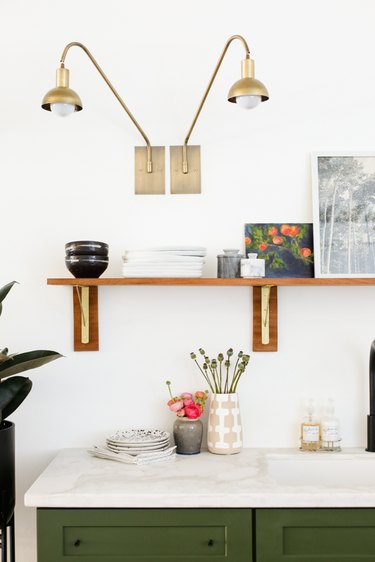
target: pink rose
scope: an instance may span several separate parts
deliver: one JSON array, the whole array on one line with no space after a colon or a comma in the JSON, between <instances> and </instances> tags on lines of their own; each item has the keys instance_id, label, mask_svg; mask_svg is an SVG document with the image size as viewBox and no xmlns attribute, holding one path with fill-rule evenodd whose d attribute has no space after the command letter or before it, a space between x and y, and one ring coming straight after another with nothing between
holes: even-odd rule
<instances>
[{"instance_id":1,"label":"pink rose","mask_svg":"<svg viewBox=\"0 0 375 562\"><path fill-rule=\"evenodd\" d=\"M169 407L170 410L174 412L177 412L183 408L184 404L182 400L179 400L179 401L172 403Z\"/></svg>"},{"instance_id":2,"label":"pink rose","mask_svg":"<svg viewBox=\"0 0 375 562\"><path fill-rule=\"evenodd\" d=\"M190 406L194 405L194 401L191 399L187 399L183 401L184 406L187 407L185 406Z\"/></svg>"},{"instance_id":3,"label":"pink rose","mask_svg":"<svg viewBox=\"0 0 375 562\"><path fill-rule=\"evenodd\" d=\"M192 399L193 397L192 393L186 392L184 392L180 395L181 399Z\"/></svg>"},{"instance_id":4,"label":"pink rose","mask_svg":"<svg viewBox=\"0 0 375 562\"><path fill-rule=\"evenodd\" d=\"M198 406L193 403L193 405L187 406L185 408L185 412L186 416L190 419L195 419L199 417L200 417L201 413L199 408L198 407Z\"/></svg>"},{"instance_id":5,"label":"pink rose","mask_svg":"<svg viewBox=\"0 0 375 562\"><path fill-rule=\"evenodd\" d=\"M177 416L180 417L184 417L186 412L185 413L185 409L183 408L178 411L177 412Z\"/></svg>"}]
</instances>

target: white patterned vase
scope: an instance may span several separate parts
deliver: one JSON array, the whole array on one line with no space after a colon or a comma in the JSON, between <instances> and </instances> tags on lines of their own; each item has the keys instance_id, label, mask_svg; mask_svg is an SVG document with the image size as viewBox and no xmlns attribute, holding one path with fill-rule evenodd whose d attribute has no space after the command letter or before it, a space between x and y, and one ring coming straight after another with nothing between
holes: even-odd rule
<instances>
[{"instance_id":1,"label":"white patterned vase","mask_svg":"<svg viewBox=\"0 0 375 562\"><path fill-rule=\"evenodd\" d=\"M243 441L239 402L237 392L230 394L215 394L211 397L208 421L207 443L209 452L217 454L233 454L241 451Z\"/></svg>"}]
</instances>

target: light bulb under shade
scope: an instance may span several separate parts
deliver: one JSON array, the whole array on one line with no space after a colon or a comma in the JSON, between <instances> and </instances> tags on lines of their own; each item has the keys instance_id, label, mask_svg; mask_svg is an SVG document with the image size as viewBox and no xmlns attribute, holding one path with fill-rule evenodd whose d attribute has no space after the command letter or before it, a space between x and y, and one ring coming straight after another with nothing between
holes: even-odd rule
<instances>
[{"instance_id":1,"label":"light bulb under shade","mask_svg":"<svg viewBox=\"0 0 375 562\"><path fill-rule=\"evenodd\" d=\"M66 103L52 103L50 106L51 112L60 117L65 117L71 115L75 110L75 105Z\"/></svg>"},{"instance_id":2,"label":"light bulb under shade","mask_svg":"<svg viewBox=\"0 0 375 562\"><path fill-rule=\"evenodd\" d=\"M254 78L245 77L236 82L230 89L228 95L228 101L232 103L238 103L238 98L241 97L259 97L261 102L267 101L269 98L268 92L265 86L258 80Z\"/></svg>"},{"instance_id":3,"label":"light bulb under shade","mask_svg":"<svg viewBox=\"0 0 375 562\"><path fill-rule=\"evenodd\" d=\"M261 101L261 96L259 95L244 95L242 96L237 96L236 98L236 102L241 108L248 109L252 109L259 105Z\"/></svg>"},{"instance_id":4,"label":"light bulb under shade","mask_svg":"<svg viewBox=\"0 0 375 562\"><path fill-rule=\"evenodd\" d=\"M71 105L74 111L82 111L82 103L77 93L67 87L59 86L47 92L42 101L42 108L48 111L51 111L52 105Z\"/></svg>"}]
</instances>

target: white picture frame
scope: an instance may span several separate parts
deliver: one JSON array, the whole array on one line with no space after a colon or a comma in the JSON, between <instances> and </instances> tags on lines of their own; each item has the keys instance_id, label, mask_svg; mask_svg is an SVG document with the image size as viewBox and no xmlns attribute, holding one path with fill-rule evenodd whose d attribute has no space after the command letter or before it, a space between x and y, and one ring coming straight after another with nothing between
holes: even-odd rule
<instances>
[{"instance_id":1,"label":"white picture frame","mask_svg":"<svg viewBox=\"0 0 375 562\"><path fill-rule=\"evenodd\" d=\"M315 266L315 277L348 278L375 277L375 152L363 151L340 152L331 151L327 152L315 152L311 154L313 209L313 223Z\"/></svg>"}]
</instances>

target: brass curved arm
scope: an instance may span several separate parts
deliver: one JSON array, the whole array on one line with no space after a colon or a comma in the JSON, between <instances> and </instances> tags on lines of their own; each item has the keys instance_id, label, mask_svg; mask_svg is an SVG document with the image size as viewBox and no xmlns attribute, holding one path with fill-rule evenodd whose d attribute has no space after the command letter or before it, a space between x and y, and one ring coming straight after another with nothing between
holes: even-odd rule
<instances>
[{"instance_id":1,"label":"brass curved arm","mask_svg":"<svg viewBox=\"0 0 375 562\"><path fill-rule=\"evenodd\" d=\"M202 109L208 95L222 63L228 49L230 45L233 41L238 39L242 42L246 52L246 59L250 59L250 52L249 47L245 39L240 35L232 35L228 40L225 45L215 69L204 94L194 118L189 130L185 138L183 146L183 173L188 173L187 152L187 145L192 132L201 112Z\"/></svg>"},{"instance_id":2,"label":"brass curved arm","mask_svg":"<svg viewBox=\"0 0 375 562\"><path fill-rule=\"evenodd\" d=\"M70 48L76 46L81 48L86 54L110 89L130 118L142 136L146 144L147 148L147 172L152 172L152 150L149 139L118 93L95 59L86 46L79 42L72 42L67 44L62 53L60 61L62 69L64 67L65 59L68 52Z\"/></svg>"}]
</instances>

